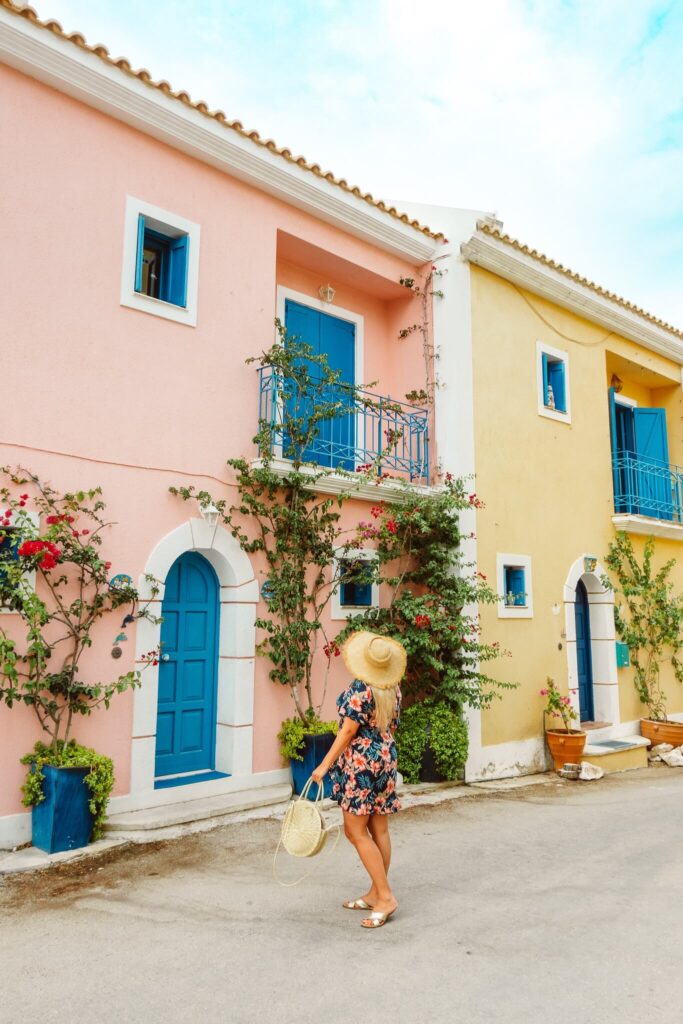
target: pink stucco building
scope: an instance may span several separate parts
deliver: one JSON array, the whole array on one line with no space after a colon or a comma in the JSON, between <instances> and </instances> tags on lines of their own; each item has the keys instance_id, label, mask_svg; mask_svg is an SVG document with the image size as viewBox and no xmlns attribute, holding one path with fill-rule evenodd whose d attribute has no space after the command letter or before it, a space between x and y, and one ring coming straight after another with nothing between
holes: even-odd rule
<instances>
[{"instance_id":1,"label":"pink stucco building","mask_svg":"<svg viewBox=\"0 0 683 1024\"><path fill-rule=\"evenodd\" d=\"M168 666L146 669L143 687L78 725L77 738L114 758L116 779L112 810L132 810L286 782L275 739L281 720L292 713L291 701L267 678L268 665L255 656L255 621L263 575L228 532L169 494L168 486L192 483L227 499L236 492L225 458L257 456L252 441L259 415L259 376L244 360L273 343L275 315L342 331L347 371L358 382L377 381L374 392L397 398L425 383L419 342L398 342L398 330L417 315L399 277L412 276L438 253L442 237L253 133L130 66L8 1L0 0L0 123L6 158L2 193L3 369L2 464L24 464L62 490L102 485L111 518L118 524L105 547L114 573L174 579L174 609L183 601L181 571L216 590L213 687L202 713L212 715L211 728L197 739L204 761L186 772L174 758L173 737L160 738L159 676ZM28 710L0 708L0 849L29 841L31 817L20 804L21 757L39 736ZM121 660L111 661L109 636L99 649L92 671L104 679L126 670L159 642L159 628L143 623L130 632ZM359 495L349 519L361 518L378 493L374 487ZM333 673L326 704L330 714L338 687ZM319 296L328 283L335 290L332 303ZM159 788L165 776L181 783ZM159 776L159 758L171 754ZM346 610L335 608L341 627Z\"/></svg>"}]
</instances>

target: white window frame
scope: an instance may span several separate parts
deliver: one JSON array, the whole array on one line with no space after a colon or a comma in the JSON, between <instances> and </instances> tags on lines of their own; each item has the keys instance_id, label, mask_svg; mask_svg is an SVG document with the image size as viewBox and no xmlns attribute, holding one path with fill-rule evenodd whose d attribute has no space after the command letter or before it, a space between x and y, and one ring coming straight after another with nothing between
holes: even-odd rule
<instances>
[{"instance_id":1,"label":"white window frame","mask_svg":"<svg viewBox=\"0 0 683 1024\"><path fill-rule=\"evenodd\" d=\"M364 612L371 608L379 608L379 584L374 581L371 585L371 605L353 606L341 605L341 583L337 586L332 596L330 616L332 620L346 620L353 616ZM337 552L334 565L335 578L339 576L339 562L355 559L368 562L377 560L378 556L375 549L354 548L346 550L339 548Z\"/></svg>"},{"instance_id":2,"label":"white window frame","mask_svg":"<svg viewBox=\"0 0 683 1024\"><path fill-rule=\"evenodd\" d=\"M126 198L120 304L127 307L193 327L197 325L197 309L200 233L200 225L176 214L153 205L128 194ZM183 307L135 291L138 226L138 218L141 213L150 227L172 237L189 236L187 274L187 305Z\"/></svg>"},{"instance_id":3,"label":"white window frame","mask_svg":"<svg viewBox=\"0 0 683 1024\"><path fill-rule=\"evenodd\" d=\"M571 420L570 365L568 352L557 349L537 339L536 346L537 390L538 406L538 415L560 422L570 424ZM543 384L543 366L542 357L544 353L559 361L564 363L566 412L546 408Z\"/></svg>"},{"instance_id":4,"label":"white window frame","mask_svg":"<svg viewBox=\"0 0 683 1024\"><path fill-rule=\"evenodd\" d=\"M533 594L532 561L531 556L527 555L510 553L498 553L496 557L497 561L497 591L499 595L498 610L498 618L520 619L533 617ZM525 589L527 602L525 606L509 606L505 604L505 568L520 568L524 570L525 578Z\"/></svg>"},{"instance_id":5,"label":"white window frame","mask_svg":"<svg viewBox=\"0 0 683 1024\"><path fill-rule=\"evenodd\" d=\"M35 568L31 572L27 573L25 578L27 586L29 590L35 591L37 572ZM38 533L39 529L40 522L38 514L34 512L27 512L22 510L26 519L30 521ZM15 609L9 608L0 604L0 615L16 615L21 614ZM18 517L18 513L13 510L10 516L10 529L16 525L15 521Z\"/></svg>"}]
</instances>

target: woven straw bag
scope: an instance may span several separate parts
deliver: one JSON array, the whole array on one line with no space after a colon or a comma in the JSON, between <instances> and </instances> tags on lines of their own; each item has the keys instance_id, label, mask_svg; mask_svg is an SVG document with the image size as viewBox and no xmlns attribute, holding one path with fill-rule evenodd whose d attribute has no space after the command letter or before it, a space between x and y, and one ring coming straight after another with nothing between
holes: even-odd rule
<instances>
[{"instance_id":1,"label":"woven straw bag","mask_svg":"<svg viewBox=\"0 0 683 1024\"><path fill-rule=\"evenodd\" d=\"M313 857L320 853L326 843L329 832L336 829L335 847L341 830L338 825L326 826L320 810L323 798L323 785L319 784L317 796L314 800L308 800L308 794L314 779L310 777L297 800L292 801L286 811L278 844L275 854L273 869L276 878L275 865L280 846L293 857ZM297 884L302 878L294 882L280 884L289 885Z\"/></svg>"}]
</instances>

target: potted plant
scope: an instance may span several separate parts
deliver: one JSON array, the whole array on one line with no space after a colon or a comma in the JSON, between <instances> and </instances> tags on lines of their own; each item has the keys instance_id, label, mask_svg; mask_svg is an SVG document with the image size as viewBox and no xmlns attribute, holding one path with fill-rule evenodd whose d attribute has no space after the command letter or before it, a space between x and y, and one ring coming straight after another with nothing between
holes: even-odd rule
<instances>
[{"instance_id":1,"label":"potted plant","mask_svg":"<svg viewBox=\"0 0 683 1024\"><path fill-rule=\"evenodd\" d=\"M680 657L683 646L683 596L674 594L670 574L677 560L671 559L655 572L652 564L655 548L655 537L648 538L644 545L642 563L638 561L627 533L619 532L611 544L605 562L618 578L615 586L606 576L602 582L623 599L615 604L615 624L619 639L628 645L631 664L634 670L634 684L641 702L647 709L648 715L641 720L641 734L655 745L666 742L676 746L683 744L683 723L667 719L666 698L661 679L661 665L669 660L674 677L679 683L683 682L683 662Z\"/></svg>"},{"instance_id":2,"label":"potted plant","mask_svg":"<svg viewBox=\"0 0 683 1024\"><path fill-rule=\"evenodd\" d=\"M546 706L544 710L544 722L546 717L559 718L562 722L562 728L545 728L545 735L556 770L560 770L565 763L577 763L581 760L586 742L586 733L579 729L572 729L570 724L578 718L577 714L572 706L570 697L561 694L552 678L548 676L546 688L540 690L540 696L546 697Z\"/></svg>"},{"instance_id":3,"label":"potted plant","mask_svg":"<svg viewBox=\"0 0 683 1024\"><path fill-rule=\"evenodd\" d=\"M103 517L104 507L100 489L62 495L25 470L1 470L9 484L0 489L4 512L0 522L0 599L15 612L0 629L0 700L10 708L19 703L31 708L49 742L39 742L21 761L30 768L23 788L24 804L33 808L33 845L50 853L76 848L100 837L114 777L111 759L77 743L72 735L75 717L90 715L98 706L108 707L115 694L140 684L140 673L134 669L106 683L85 681L81 661L93 644L93 632L102 619L118 609L127 608L123 627L141 617L152 618L146 607L136 611L138 596L128 576L109 581L111 564L101 554L102 535L109 526ZM150 652L145 659L156 664L157 652ZM16 494L24 486L28 492Z\"/></svg>"},{"instance_id":4,"label":"potted plant","mask_svg":"<svg viewBox=\"0 0 683 1024\"><path fill-rule=\"evenodd\" d=\"M400 724L396 734L396 742L398 753L398 769L406 783L452 781L463 778L468 749L468 736L467 727L460 712L451 708L443 702L430 701L414 704L402 711Z\"/></svg>"},{"instance_id":5,"label":"potted plant","mask_svg":"<svg viewBox=\"0 0 683 1024\"><path fill-rule=\"evenodd\" d=\"M311 713L305 722L298 716L283 721L278 737L282 759L291 766L294 793L301 793L312 772L324 759L331 747L338 730L338 721L322 721ZM324 778L323 793L325 797L331 796L332 782L329 775ZM317 796L318 787L315 783L310 787L314 792L312 799Z\"/></svg>"}]
</instances>

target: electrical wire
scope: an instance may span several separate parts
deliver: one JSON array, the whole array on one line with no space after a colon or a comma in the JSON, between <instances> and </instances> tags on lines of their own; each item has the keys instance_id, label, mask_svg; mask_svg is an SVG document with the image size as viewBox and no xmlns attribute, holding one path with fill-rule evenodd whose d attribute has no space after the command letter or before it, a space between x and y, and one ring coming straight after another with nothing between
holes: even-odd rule
<instances>
[{"instance_id":1,"label":"electrical wire","mask_svg":"<svg viewBox=\"0 0 683 1024\"><path fill-rule=\"evenodd\" d=\"M235 484L207 473L190 472L167 467L151 466L114 461L57 450L33 446L16 442L0 441L0 445L39 453L59 456L98 464L138 470L168 473L187 477L208 479L226 486L235 486Z\"/></svg>"},{"instance_id":2,"label":"electrical wire","mask_svg":"<svg viewBox=\"0 0 683 1024\"><path fill-rule=\"evenodd\" d=\"M538 310L519 287L512 282L510 282L515 290L539 319L551 330L560 337L569 342L585 347L596 347L603 344L609 338L616 335L615 331L610 331L601 338L595 341L583 341L568 335L564 333L556 327Z\"/></svg>"}]
</instances>

